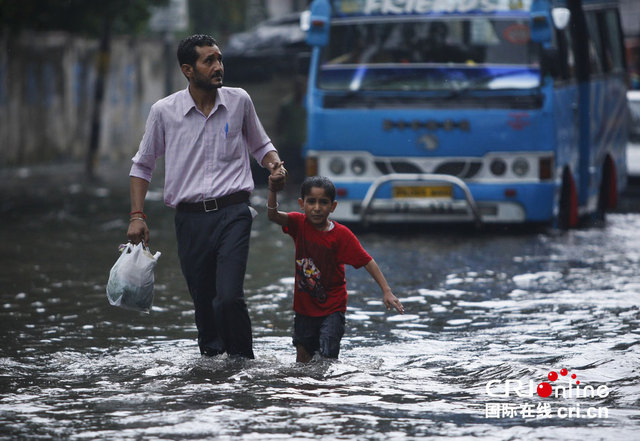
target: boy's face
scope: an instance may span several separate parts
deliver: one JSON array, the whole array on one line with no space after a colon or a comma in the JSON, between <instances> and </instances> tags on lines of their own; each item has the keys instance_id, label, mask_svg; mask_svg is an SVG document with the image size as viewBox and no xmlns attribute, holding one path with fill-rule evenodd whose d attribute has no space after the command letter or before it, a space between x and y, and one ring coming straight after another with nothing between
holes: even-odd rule
<instances>
[{"instance_id":1,"label":"boy's face","mask_svg":"<svg viewBox=\"0 0 640 441\"><path fill-rule=\"evenodd\" d=\"M320 230L325 230L328 226L328 220L329 214L333 212L337 205L337 201L332 201L326 194L324 189L319 187L312 187L310 193L303 198L305 199L298 199L299 205L306 215L308 219L314 227Z\"/></svg>"}]
</instances>

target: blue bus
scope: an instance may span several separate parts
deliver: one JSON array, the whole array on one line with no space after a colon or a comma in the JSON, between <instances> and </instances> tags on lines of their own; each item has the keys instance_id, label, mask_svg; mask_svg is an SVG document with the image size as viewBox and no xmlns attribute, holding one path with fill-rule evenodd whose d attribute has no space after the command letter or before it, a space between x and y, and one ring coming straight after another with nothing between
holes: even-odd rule
<instances>
[{"instance_id":1,"label":"blue bus","mask_svg":"<svg viewBox=\"0 0 640 441\"><path fill-rule=\"evenodd\" d=\"M303 150L307 175L325 175L336 183L339 203L333 218L346 223L474 222L479 223L544 223L565 229L577 226L580 219L604 218L604 213L614 207L626 181L627 105L626 101L627 77L618 4L610 0L313 0L306 22L307 41L312 48L307 94L307 142Z\"/></svg>"}]
</instances>

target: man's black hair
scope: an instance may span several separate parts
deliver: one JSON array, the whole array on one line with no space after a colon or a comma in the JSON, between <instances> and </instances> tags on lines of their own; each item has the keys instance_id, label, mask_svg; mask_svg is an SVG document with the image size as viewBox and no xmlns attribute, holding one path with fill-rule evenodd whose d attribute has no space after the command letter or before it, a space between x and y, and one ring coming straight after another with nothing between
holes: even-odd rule
<instances>
[{"instance_id":1,"label":"man's black hair","mask_svg":"<svg viewBox=\"0 0 640 441\"><path fill-rule=\"evenodd\" d=\"M305 179L301 185L301 198L303 199L311 193L311 189L314 187L322 188L325 192L326 195L330 198L331 202L335 202L336 191L335 187L331 180L325 177L321 176L312 176Z\"/></svg>"},{"instance_id":2,"label":"man's black hair","mask_svg":"<svg viewBox=\"0 0 640 441\"><path fill-rule=\"evenodd\" d=\"M203 34L195 34L181 40L178 46L177 55L179 65L187 64L195 67L195 65L199 56L196 47L211 46L218 45L217 41L211 36Z\"/></svg>"}]
</instances>

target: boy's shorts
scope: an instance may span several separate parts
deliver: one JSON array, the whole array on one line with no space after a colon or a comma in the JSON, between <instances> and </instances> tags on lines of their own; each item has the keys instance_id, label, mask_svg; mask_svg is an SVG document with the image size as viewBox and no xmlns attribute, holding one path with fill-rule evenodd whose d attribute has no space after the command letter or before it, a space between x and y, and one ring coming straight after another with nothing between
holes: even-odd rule
<instances>
[{"instance_id":1,"label":"boy's shorts","mask_svg":"<svg viewBox=\"0 0 640 441\"><path fill-rule=\"evenodd\" d=\"M296 313L294 320L294 330L293 343L295 346L302 345L308 353L312 356L317 352L323 357L328 358L338 358L340 347L340 342L345 330L345 312L336 312L327 316L321 317L311 317Z\"/></svg>"}]
</instances>

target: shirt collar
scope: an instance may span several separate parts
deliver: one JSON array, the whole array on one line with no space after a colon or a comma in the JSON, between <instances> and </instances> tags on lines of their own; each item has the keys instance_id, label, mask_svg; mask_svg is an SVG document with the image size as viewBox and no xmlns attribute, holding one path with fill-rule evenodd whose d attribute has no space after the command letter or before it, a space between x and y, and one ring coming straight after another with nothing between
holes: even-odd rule
<instances>
[{"instance_id":1,"label":"shirt collar","mask_svg":"<svg viewBox=\"0 0 640 441\"><path fill-rule=\"evenodd\" d=\"M219 106L223 106L223 107L227 108L226 98L226 94L224 93L223 92L223 87L221 87L216 90L217 97L216 95L216 107L215 105L214 110Z\"/></svg>"},{"instance_id":2,"label":"shirt collar","mask_svg":"<svg viewBox=\"0 0 640 441\"><path fill-rule=\"evenodd\" d=\"M186 116L191 110L196 108L195 102L189 91L189 85L187 88L183 90L183 98L181 103L183 116ZM223 106L227 109L226 100L226 94L222 93L222 88L218 88L216 91L216 103L212 112L213 114L219 106Z\"/></svg>"}]
</instances>

